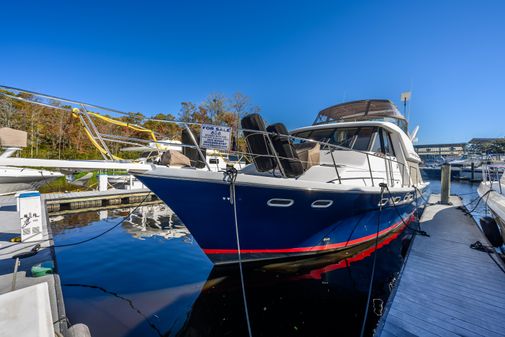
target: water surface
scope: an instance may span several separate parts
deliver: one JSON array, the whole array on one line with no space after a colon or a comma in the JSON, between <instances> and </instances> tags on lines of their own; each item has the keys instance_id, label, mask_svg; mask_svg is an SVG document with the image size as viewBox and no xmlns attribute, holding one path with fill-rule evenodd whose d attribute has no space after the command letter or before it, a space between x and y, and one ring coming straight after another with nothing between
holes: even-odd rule
<instances>
[{"instance_id":1,"label":"water surface","mask_svg":"<svg viewBox=\"0 0 505 337\"><path fill-rule=\"evenodd\" d=\"M67 315L72 323L83 322L89 326L93 336L247 336L248 330L239 270L237 266L214 268L185 227L166 205L141 207L126 221L105 235L84 244L56 249L57 262L62 282ZM244 282L250 326L253 336L352 336L359 335L363 318L373 259L373 247L364 245L346 255L332 254L280 263L244 267ZM412 232L408 229L383 240L377 253L377 262L366 334L371 335L403 262L402 254L406 249ZM54 218L53 224L56 245L76 242L94 236L118 223L129 213L129 209L93 212ZM476 197L476 184L453 183L453 193L461 193L466 203ZM434 182L432 189L436 194L439 189L439 183Z\"/></svg>"}]
</instances>

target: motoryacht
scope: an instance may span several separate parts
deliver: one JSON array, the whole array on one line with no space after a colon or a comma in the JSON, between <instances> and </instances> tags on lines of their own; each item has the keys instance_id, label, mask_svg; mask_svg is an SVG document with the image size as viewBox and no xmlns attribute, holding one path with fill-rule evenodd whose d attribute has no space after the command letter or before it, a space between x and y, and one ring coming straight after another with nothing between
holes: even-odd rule
<instances>
[{"instance_id":1,"label":"motoryacht","mask_svg":"<svg viewBox=\"0 0 505 337\"><path fill-rule=\"evenodd\" d=\"M401 231L413 221L415 211L423 205L429 193L429 183L422 179L419 168L421 161L412 144L418 128L409 135L407 121L391 101L382 99L370 99L339 104L320 111L313 124L290 131L281 123L266 124L262 117L255 113L242 118L238 126L214 125L164 120L159 122L174 124L181 132L181 151L173 150L161 151L160 161L149 163L123 162L106 148L105 142L114 141L136 146L151 141L101 133L93 123L91 116L99 116L97 110L103 111L102 118L112 119L106 115L129 115L117 110L10 87L3 87L16 93L30 93L36 100L28 100L18 95L1 94L9 98L54 108L80 116L84 127L95 142L103 145L98 147L105 160L102 164L94 161L28 160L0 160L4 165L79 168L95 168L124 169L135 176L171 208L186 226L196 241L214 264L271 260L338 252L370 245L390 235ZM207 155L216 150L231 162L226 165L211 165L207 160ZM148 130L157 148L162 135L155 135ZM127 124L137 130L145 130L143 126ZM51 104L55 99L61 103L57 108Z\"/></svg>"},{"instance_id":2,"label":"motoryacht","mask_svg":"<svg viewBox=\"0 0 505 337\"><path fill-rule=\"evenodd\" d=\"M145 185L162 199L181 219L210 260L216 264L284 258L295 256L319 254L348 249L405 228L414 218L414 211L422 205L429 192L429 183L423 181L419 170L420 158L416 153L407 131L407 121L390 100L362 100L336 105L321 111L312 125L288 131L282 123L274 123L267 127L260 115L254 114L244 117L241 123L251 163L243 168L219 171L198 169L190 167L155 166L149 171L130 171Z\"/></svg>"}]
</instances>

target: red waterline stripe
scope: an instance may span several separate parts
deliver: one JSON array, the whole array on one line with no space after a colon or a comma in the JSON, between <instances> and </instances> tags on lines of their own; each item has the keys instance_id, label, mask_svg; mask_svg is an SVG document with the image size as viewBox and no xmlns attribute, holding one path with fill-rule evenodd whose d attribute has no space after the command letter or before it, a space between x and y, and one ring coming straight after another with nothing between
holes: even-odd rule
<instances>
[{"instance_id":1,"label":"red waterline stripe","mask_svg":"<svg viewBox=\"0 0 505 337\"><path fill-rule=\"evenodd\" d=\"M321 279L323 274L339 269L346 267L354 262L360 261L369 256L375 251L375 246L373 246L351 257L342 260L335 264L324 267L324 268L313 270L308 274L302 276L301 278ZM377 250L389 244L401 234L401 231L399 231L377 245ZM401 226L402 229L407 226L410 221L408 221L407 224Z\"/></svg>"},{"instance_id":2,"label":"red waterline stripe","mask_svg":"<svg viewBox=\"0 0 505 337\"><path fill-rule=\"evenodd\" d=\"M241 253L290 253L305 252L322 251L345 247L349 245L353 245L365 242L375 238L377 234L373 233L364 237L359 238L345 242L335 243L333 244L308 247L285 248L277 249L241 249ZM202 249L207 254L234 254L238 253L238 249ZM400 221L394 224L389 227L379 231L379 235L382 235L388 232L402 224L404 220L400 220ZM413 219L414 212L412 212L406 221L408 225Z\"/></svg>"}]
</instances>

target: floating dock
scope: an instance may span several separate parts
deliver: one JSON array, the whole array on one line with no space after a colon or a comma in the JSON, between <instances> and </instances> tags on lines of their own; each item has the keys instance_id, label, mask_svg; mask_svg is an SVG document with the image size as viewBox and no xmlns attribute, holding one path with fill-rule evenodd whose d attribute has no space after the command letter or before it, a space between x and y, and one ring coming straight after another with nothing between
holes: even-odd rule
<instances>
[{"instance_id":1,"label":"floating dock","mask_svg":"<svg viewBox=\"0 0 505 337\"><path fill-rule=\"evenodd\" d=\"M80 336L89 336L89 329L80 323L70 327L66 317L60 280L57 270L51 229L48 225L48 216L123 207L134 207L141 203L145 205L162 203L149 189L119 190L114 189L106 191L93 191L46 194L40 196L41 210L42 240L37 242L21 242L12 239L18 238L21 232L20 217L17 207L17 199L13 196L0 196L0 305L19 304L5 315L3 321L0 316L0 335L27 335L52 335L52 330L63 335ZM31 267L39 263L46 263L50 261L55 267L55 273L34 277L30 271ZM20 265L18 270L15 274L15 292L12 288L14 276L15 256L21 253L29 252L39 242L40 248L34 256L20 259ZM35 323L26 328L21 321L25 316L33 318L33 322L45 322L46 328L40 329L45 326ZM33 327L33 332L28 328Z\"/></svg>"},{"instance_id":2,"label":"floating dock","mask_svg":"<svg viewBox=\"0 0 505 337\"><path fill-rule=\"evenodd\" d=\"M123 190L117 189L113 189L105 191L92 191L44 194L42 198L46 206L48 214L52 216L88 211L104 210L121 207L134 207L141 203L144 205L157 204L162 202L148 189L145 188L141 189Z\"/></svg>"},{"instance_id":3,"label":"floating dock","mask_svg":"<svg viewBox=\"0 0 505 337\"><path fill-rule=\"evenodd\" d=\"M462 204L458 197L451 196L450 201L452 205L433 204L425 209L420 221L422 229L429 233L430 237L416 236L413 241L396 285L386 307L386 311L379 323L375 336L386 337L397 336L505 336L505 275L498 266L505 267L501 259L494 254L495 263L488 253L469 248L471 244L480 241L485 245L489 244L472 217L459 208ZM440 200L440 196L432 196L429 203L435 203Z\"/></svg>"}]
</instances>

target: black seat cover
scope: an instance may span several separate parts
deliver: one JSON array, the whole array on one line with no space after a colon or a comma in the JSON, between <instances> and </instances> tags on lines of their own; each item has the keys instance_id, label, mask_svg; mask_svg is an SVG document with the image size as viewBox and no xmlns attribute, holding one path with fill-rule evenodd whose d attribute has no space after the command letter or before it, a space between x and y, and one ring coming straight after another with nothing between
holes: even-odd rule
<instances>
[{"instance_id":1,"label":"black seat cover","mask_svg":"<svg viewBox=\"0 0 505 337\"><path fill-rule=\"evenodd\" d=\"M190 159L191 165L193 167L200 168L204 168L206 165L205 161L203 161L197 149L195 148L191 148L184 146L182 148L182 153ZM191 138L190 132L186 129L182 129L181 139L182 145L189 145L193 146L195 145ZM193 133L198 144L199 141L199 134ZM205 159L206 157L206 153L205 149L201 149Z\"/></svg>"},{"instance_id":2,"label":"black seat cover","mask_svg":"<svg viewBox=\"0 0 505 337\"><path fill-rule=\"evenodd\" d=\"M272 155L273 155L265 135L260 133L256 133L244 130L244 134L246 138L247 145L249 150L254 156L253 160L257 170L261 172L272 170L276 165ZM241 120L241 125L243 129L256 130L266 132L264 121L259 114L254 113L246 116Z\"/></svg>"},{"instance_id":3,"label":"black seat cover","mask_svg":"<svg viewBox=\"0 0 505 337\"><path fill-rule=\"evenodd\" d=\"M280 158L280 161L285 174L288 177L297 177L304 173L304 169L302 163L299 158L298 154L289 137L286 136L289 134L284 124L280 123L276 123L271 125L267 127L267 131L271 133L275 133L275 135L269 135L272 141L275 150Z\"/></svg>"}]
</instances>

